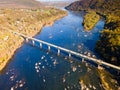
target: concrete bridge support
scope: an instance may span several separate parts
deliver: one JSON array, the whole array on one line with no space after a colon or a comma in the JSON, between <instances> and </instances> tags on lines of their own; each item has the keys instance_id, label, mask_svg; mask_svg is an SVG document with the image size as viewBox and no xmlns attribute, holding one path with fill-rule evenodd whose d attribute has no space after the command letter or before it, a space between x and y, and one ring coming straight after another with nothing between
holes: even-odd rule
<instances>
[{"instance_id":1,"label":"concrete bridge support","mask_svg":"<svg viewBox=\"0 0 120 90\"><path fill-rule=\"evenodd\" d=\"M98 64L98 68L101 68L102 64L103 65L119 70L120 73L120 67L118 66L116 66L112 64L105 62L102 60L98 59L88 56L87 56L83 54L81 54L77 52L72 51L67 49L53 44L40 40L39 40L35 38L30 37L20 33L16 32L10 31L11 32L14 34L18 35L24 38L25 39L27 40L25 41L32 40L32 45L35 45L35 42L39 42L40 44L40 48L42 48L42 44L44 44L48 46L48 48L49 52L51 47L58 49L58 53L57 51L58 57L60 55L60 51L63 51L69 54L69 58L71 58L71 55L76 55L78 57L82 58L82 62L86 62L85 61L84 59L94 62L97 64Z\"/></svg>"},{"instance_id":2,"label":"concrete bridge support","mask_svg":"<svg viewBox=\"0 0 120 90\"><path fill-rule=\"evenodd\" d=\"M48 51L50 51L50 46L48 44Z\"/></svg>"},{"instance_id":3,"label":"concrete bridge support","mask_svg":"<svg viewBox=\"0 0 120 90\"><path fill-rule=\"evenodd\" d=\"M58 49L58 53L57 51L58 57L60 54L60 49Z\"/></svg>"},{"instance_id":4,"label":"concrete bridge support","mask_svg":"<svg viewBox=\"0 0 120 90\"><path fill-rule=\"evenodd\" d=\"M32 41L32 45L34 46L35 45L35 41L33 39Z\"/></svg>"},{"instance_id":5,"label":"concrete bridge support","mask_svg":"<svg viewBox=\"0 0 120 90\"><path fill-rule=\"evenodd\" d=\"M40 48L42 48L42 43L40 41Z\"/></svg>"},{"instance_id":6,"label":"concrete bridge support","mask_svg":"<svg viewBox=\"0 0 120 90\"><path fill-rule=\"evenodd\" d=\"M99 63L97 68L100 69L104 69Z\"/></svg>"},{"instance_id":7,"label":"concrete bridge support","mask_svg":"<svg viewBox=\"0 0 120 90\"><path fill-rule=\"evenodd\" d=\"M28 44L29 39L27 38L25 38L25 40Z\"/></svg>"},{"instance_id":8,"label":"concrete bridge support","mask_svg":"<svg viewBox=\"0 0 120 90\"><path fill-rule=\"evenodd\" d=\"M71 57L71 53L69 51L69 60Z\"/></svg>"},{"instance_id":9,"label":"concrete bridge support","mask_svg":"<svg viewBox=\"0 0 120 90\"><path fill-rule=\"evenodd\" d=\"M84 58L82 58L82 62L85 62Z\"/></svg>"}]
</instances>

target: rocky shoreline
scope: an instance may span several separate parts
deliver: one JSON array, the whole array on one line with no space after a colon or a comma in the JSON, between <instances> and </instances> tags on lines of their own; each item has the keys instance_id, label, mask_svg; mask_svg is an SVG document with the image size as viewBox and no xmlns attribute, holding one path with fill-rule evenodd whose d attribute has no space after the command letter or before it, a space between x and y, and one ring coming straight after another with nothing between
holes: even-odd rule
<instances>
[{"instance_id":1,"label":"rocky shoreline","mask_svg":"<svg viewBox=\"0 0 120 90\"><path fill-rule=\"evenodd\" d=\"M15 52L22 44L24 40L20 37L12 34L8 31L11 30L21 33L22 33L29 36L34 36L41 31L42 27L46 25L51 25L55 22L54 21L59 19L67 15L67 12L53 8L46 8L42 9L0 9L0 31L1 29L0 36L0 72L4 69L11 60L11 59Z\"/></svg>"}]
</instances>

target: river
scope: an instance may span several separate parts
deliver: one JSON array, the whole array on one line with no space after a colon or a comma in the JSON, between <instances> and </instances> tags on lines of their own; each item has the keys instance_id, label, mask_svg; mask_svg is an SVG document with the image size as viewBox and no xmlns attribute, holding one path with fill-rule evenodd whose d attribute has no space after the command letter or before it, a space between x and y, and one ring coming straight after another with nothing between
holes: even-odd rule
<instances>
[{"instance_id":1,"label":"river","mask_svg":"<svg viewBox=\"0 0 120 90\"><path fill-rule=\"evenodd\" d=\"M33 46L27 43L24 43L21 48L18 49L13 57L11 61L5 69L0 75L0 90L80 90L82 87L81 83L80 85L80 80L82 80L82 77L86 76L90 76L84 79L86 80L86 81L91 79L92 80L89 84L89 87L99 90L103 89L100 83L99 77L97 72L95 71L98 69L93 66L80 61L79 59L74 58L68 59L67 55L63 55L57 56L55 49L51 52L47 52L46 47L47 46L43 46L43 49L38 48L40 47ZM36 34L35 38L57 45L86 55L89 53L92 57L99 57L94 50L96 42L99 38L99 32L103 29L104 25L104 20L101 19L94 28L90 32L86 32L83 27L82 24L84 13L84 12L79 13L77 12L68 12L67 16L57 21L51 26L47 26L43 27L41 32L37 35Z\"/></svg>"}]
</instances>

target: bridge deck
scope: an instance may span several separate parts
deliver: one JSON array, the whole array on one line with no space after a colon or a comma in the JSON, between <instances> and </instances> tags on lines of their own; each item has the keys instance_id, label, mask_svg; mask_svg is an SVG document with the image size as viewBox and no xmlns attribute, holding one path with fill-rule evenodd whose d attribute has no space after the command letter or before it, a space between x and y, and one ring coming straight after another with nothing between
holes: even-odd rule
<instances>
[{"instance_id":1,"label":"bridge deck","mask_svg":"<svg viewBox=\"0 0 120 90\"><path fill-rule=\"evenodd\" d=\"M116 66L112 64L105 62L99 59L93 58L79 53L66 49L56 45L54 45L50 43L40 40L39 40L35 38L30 37L20 33L11 31L13 33L28 39L32 40L34 44L34 41L39 42L41 46L41 44L49 45L48 46L49 50L51 46L52 47L53 47L59 50L60 50L64 51L69 53L70 57L72 55L70 54L75 55L82 58L86 59L90 61L92 61L100 65L103 65L111 67L115 69L120 70L120 67L118 66ZM57 51L59 52L61 51Z\"/></svg>"}]
</instances>

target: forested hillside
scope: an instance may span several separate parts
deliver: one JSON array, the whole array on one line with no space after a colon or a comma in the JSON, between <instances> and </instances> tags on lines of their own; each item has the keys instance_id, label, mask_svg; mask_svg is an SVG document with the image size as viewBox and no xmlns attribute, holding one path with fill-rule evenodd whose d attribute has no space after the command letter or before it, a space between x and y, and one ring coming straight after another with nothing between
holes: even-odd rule
<instances>
[{"instance_id":1,"label":"forested hillside","mask_svg":"<svg viewBox=\"0 0 120 90\"><path fill-rule=\"evenodd\" d=\"M120 56L119 58L120 54L120 5L119 0L113 0L115 1L111 0L79 0L81 1L77 1L73 3L66 7L66 9L67 9L75 11L79 11L83 10L87 11L92 10L94 11L101 16L103 16L105 19L105 23L104 30L101 32L100 39L97 43L96 46L96 51L108 62L118 65L120 65Z\"/></svg>"},{"instance_id":2,"label":"forested hillside","mask_svg":"<svg viewBox=\"0 0 120 90\"><path fill-rule=\"evenodd\" d=\"M36 9L32 8L31 9L21 8L4 8L0 9L0 73L10 60L11 58L14 54L18 47L19 48L22 44L23 40L24 39L18 36L14 36L13 33L10 32L10 30L17 32L22 33L28 36L33 36L41 31L41 28L45 25L51 25L55 22L54 21L59 19L68 14L64 11L58 9L52 8L40 8Z\"/></svg>"}]
</instances>

